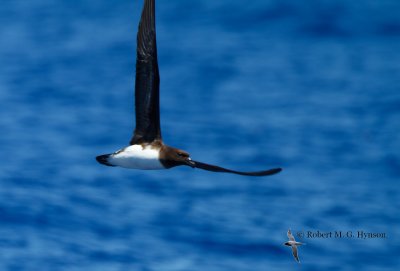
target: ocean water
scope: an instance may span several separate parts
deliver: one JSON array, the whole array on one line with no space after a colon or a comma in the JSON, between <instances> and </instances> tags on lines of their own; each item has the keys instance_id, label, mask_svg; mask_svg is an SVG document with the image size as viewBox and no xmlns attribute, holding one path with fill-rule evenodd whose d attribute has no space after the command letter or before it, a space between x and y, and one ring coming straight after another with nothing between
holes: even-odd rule
<instances>
[{"instance_id":1,"label":"ocean water","mask_svg":"<svg viewBox=\"0 0 400 271\"><path fill-rule=\"evenodd\" d=\"M57 1L51 0L5 0L0 7L0 130L1 161L0 166L0 270L169 270L209 271L236 270L399 270L400 229L400 2L396 0L330 1L253 0L157 1L157 31L161 86L161 117L163 138L167 144L187 150L194 159L240 170L255 170L278 166L283 167L283 172L272 177L256 178L214 173L182 167L164 171L140 171L100 166L93 157L114 151L128 144L134 127L133 100L136 30L143 1L131 0L108 1L104 0ZM299 248L301 264L295 262L288 247L283 246L288 228L306 245ZM361 233L383 233L377 237L358 238ZM343 232L342 239L334 235Z\"/></svg>"}]
</instances>

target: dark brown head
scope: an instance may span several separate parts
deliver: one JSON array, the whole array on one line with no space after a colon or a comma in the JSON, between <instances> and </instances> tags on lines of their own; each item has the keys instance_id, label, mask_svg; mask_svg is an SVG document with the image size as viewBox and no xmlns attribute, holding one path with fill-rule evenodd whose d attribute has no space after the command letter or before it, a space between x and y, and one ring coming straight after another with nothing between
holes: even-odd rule
<instances>
[{"instance_id":1,"label":"dark brown head","mask_svg":"<svg viewBox=\"0 0 400 271\"><path fill-rule=\"evenodd\" d=\"M164 145L163 145L160 152L160 158L159 158L164 167L169 168L184 165L194 167L194 163L191 159L189 154L185 151Z\"/></svg>"}]
</instances>

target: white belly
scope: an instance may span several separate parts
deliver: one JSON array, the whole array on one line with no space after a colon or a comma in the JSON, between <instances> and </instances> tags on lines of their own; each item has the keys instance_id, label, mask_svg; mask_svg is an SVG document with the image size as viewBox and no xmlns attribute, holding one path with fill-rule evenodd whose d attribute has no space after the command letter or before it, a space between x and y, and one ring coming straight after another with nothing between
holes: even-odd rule
<instances>
[{"instance_id":1,"label":"white belly","mask_svg":"<svg viewBox=\"0 0 400 271\"><path fill-rule=\"evenodd\" d=\"M111 155L108 161L113 165L122 167L126 168L143 169L147 170L156 169L165 169L163 165L159 161L159 149L154 149L149 146L144 148L140 145L132 145L115 154Z\"/></svg>"}]
</instances>

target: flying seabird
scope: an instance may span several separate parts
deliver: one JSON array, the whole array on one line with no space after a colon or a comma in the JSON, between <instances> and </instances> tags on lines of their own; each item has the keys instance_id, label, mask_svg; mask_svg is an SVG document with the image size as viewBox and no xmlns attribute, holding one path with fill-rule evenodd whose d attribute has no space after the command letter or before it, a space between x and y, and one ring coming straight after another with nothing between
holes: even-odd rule
<instances>
[{"instance_id":1,"label":"flying seabird","mask_svg":"<svg viewBox=\"0 0 400 271\"><path fill-rule=\"evenodd\" d=\"M298 255L298 251L297 246L304 245L304 243L299 242L295 241L294 237L289 229L287 233L287 235L289 239L289 241L285 242L284 245L289 246L292 248L292 252L295 259L299 264L300 262Z\"/></svg>"},{"instance_id":2,"label":"flying seabird","mask_svg":"<svg viewBox=\"0 0 400 271\"><path fill-rule=\"evenodd\" d=\"M97 156L96 160L103 165L139 169L168 169L177 166L183 165L215 172L224 172L250 176L263 176L275 174L281 171L281 168L276 168L254 172L244 172L232 170L192 160L188 152L165 145L162 140L160 126L159 93L159 87L160 81L157 57L156 35L155 24L155 0L145 0L137 35L137 52L136 67L135 100L136 127L132 138L128 146L113 153Z\"/></svg>"}]
</instances>

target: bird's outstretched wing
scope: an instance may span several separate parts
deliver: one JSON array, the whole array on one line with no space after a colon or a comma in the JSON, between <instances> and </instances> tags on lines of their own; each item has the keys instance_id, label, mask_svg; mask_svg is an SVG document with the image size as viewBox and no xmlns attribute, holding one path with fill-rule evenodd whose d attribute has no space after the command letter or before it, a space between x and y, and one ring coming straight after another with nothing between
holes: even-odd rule
<instances>
[{"instance_id":1,"label":"bird's outstretched wing","mask_svg":"<svg viewBox=\"0 0 400 271\"><path fill-rule=\"evenodd\" d=\"M296 245L293 245L292 248L292 252L294 257L296 261L300 263L300 261L298 255L298 250Z\"/></svg>"},{"instance_id":2,"label":"bird's outstretched wing","mask_svg":"<svg viewBox=\"0 0 400 271\"><path fill-rule=\"evenodd\" d=\"M145 0L137 35L137 48L136 71L135 94L136 127L132 138L130 142L131 145L136 144L151 142L157 139L161 139L159 101L159 86L160 82L157 55L156 39L155 20L155 0Z\"/></svg>"},{"instance_id":3,"label":"bird's outstretched wing","mask_svg":"<svg viewBox=\"0 0 400 271\"><path fill-rule=\"evenodd\" d=\"M294 237L291 232L290 229L289 229L287 233L287 235L290 241L295 241Z\"/></svg>"},{"instance_id":4,"label":"bird's outstretched wing","mask_svg":"<svg viewBox=\"0 0 400 271\"><path fill-rule=\"evenodd\" d=\"M192 160L193 164L192 162L193 167L209 171L218 172L232 173L235 174L249 176L265 176L272 175L278 173L283 169L279 168L275 168L262 171L250 172L245 172L237 171L220 167L218 166L208 164Z\"/></svg>"}]
</instances>

